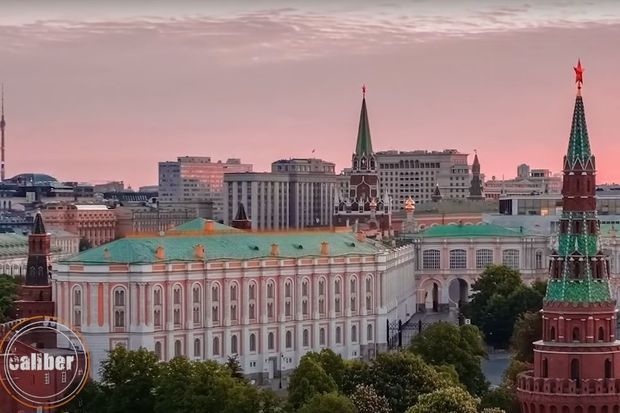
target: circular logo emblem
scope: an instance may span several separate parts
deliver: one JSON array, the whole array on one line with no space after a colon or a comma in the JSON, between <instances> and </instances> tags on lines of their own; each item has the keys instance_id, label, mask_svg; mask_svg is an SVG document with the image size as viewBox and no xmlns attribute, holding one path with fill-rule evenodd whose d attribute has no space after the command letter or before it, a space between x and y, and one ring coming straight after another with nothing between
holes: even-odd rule
<instances>
[{"instance_id":1,"label":"circular logo emblem","mask_svg":"<svg viewBox=\"0 0 620 413\"><path fill-rule=\"evenodd\" d=\"M79 334L53 317L39 316L21 320L4 333L0 346L1 363L0 368L0 382L9 395L22 405L37 409L54 409L69 402L82 390L88 379L90 366L88 353L83 340Z\"/></svg>"}]
</instances>

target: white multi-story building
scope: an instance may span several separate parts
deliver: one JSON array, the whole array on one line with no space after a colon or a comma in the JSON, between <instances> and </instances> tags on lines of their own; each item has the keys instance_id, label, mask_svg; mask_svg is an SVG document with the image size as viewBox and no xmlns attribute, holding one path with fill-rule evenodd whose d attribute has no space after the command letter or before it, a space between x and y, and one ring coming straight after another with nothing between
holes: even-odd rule
<instances>
[{"instance_id":1,"label":"white multi-story building","mask_svg":"<svg viewBox=\"0 0 620 413\"><path fill-rule=\"evenodd\" d=\"M487 199L498 199L504 196L518 196L538 194L560 194L562 187L562 175L554 174L548 169L532 169L526 164L522 164L517 167L517 175L514 179L499 180L494 177L484 183L484 194Z\"/></svg>"},{"instance_id":2,"label":"white multi-story building","mask_svg":"<svg viewBox=\"0 0 620 413\"><path fill-rule=\"evenodd\" d=\"M252 229L277 229L319 227L332 226L332 214L336 192L339 184L338 176L334 172L335 164L317 159L292 159L276 161L272 165L272 173L227 173L224 178L224 224L230 224L236 215L239 203L243 204L248 217L252 222Z\"/></svg>"},{"instance_id":3,"label":"white multi-story building","mask_svg":"<svg viewBox=\"0 0 620 413\"><path fill-rule=\"evenodd\" d=\"M239 159L229 159L225 162L212 162L210 157L187 157L180 157L175 161L159 162L159 174L158 199L161 206L167 208L175 208L180 209L195 208L199 216L217 219L222 219L224 206L223 197L223 188L224 174L231 172L252 172L252 164L242 164Z\"/></svg>"},{"instance_id":4,"label":"white multi-story building","mask_svg":"<svg viewBox=\"0 0 620 413\"><path fill-rule=\"evenodd\" d=\"M394 205L403 205L405 200L410 196L418 203L431 202L434 189L438 186L443 199L464 199L468 197L471 180L470 167L467 160L468 154L461 153L453 149L440 151L427 151L423 150L409 151L382 151L375 154L378 165L379 179L379 192L382 194L386 192L394 199Z\"/></svg>"},{"instance_id":5,"label":"white multi-story building","mask_svg":"<svg viewBox=\"0 0 620 413\"><path fill-rule=\"evenodd\" d=\"M88 344L93 365L98 365L108 351L119 345L132 349L143 347L153 351L164 361L182 355L195 359L226 361L228 356L237 356L245 374L261 382L274 378L279 371L291 371L306 352L330 348L347 359L373 358L377 351L386 349L387 321L406 320L415 311L414 246L389 249L373 241L348 233L329 232L287 233L243 233L213 230L214 226L205 226L212 229L201 235L176 233L156 238L125 238L82 253L55 266L53 277L57 315L77 328Z\"/></svg>"}]
</instances>

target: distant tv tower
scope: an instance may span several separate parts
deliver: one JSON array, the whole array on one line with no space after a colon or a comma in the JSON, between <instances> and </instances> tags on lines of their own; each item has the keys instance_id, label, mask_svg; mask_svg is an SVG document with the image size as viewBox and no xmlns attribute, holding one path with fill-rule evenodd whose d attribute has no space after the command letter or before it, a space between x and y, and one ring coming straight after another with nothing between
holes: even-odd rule
<instances>
[{"instance_id":1,"label":"distant tv tower","mask_svg":"<svg viewBox=\"0 0 620 413\"><path fill-rule=\"evenodd\" d=\"M5 126L6 124L4 116L4 86L2 83L1 88L1 107L0 130L1 137L0 150L0 180L2 183L5 179Z\"/></svg>"}]
</instances>

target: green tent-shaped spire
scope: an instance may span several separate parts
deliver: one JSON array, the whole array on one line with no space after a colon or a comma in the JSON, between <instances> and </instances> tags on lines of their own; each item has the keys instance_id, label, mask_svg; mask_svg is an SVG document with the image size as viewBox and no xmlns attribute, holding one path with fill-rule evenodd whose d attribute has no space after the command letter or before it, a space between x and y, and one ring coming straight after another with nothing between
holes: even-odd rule
<instances>
[{"instance_id":1,"label":"green tent-shaped spire","mask_svg":"<svg viewBox=\"0 0 620 413\"><path fill-rule=\"evenodd\" d=\"M372 144L367 111L365 98L364 96L362 103L358 132L356 148L356 154L359 158L364 155L368 156L373 154Z\"/></svg>"},{"instance_id":2,"label":"green tent-shaped spire","mask_svg":"<svg viewBox=\"0 0 620 413\"><path fill-rule=\"evenodd\" d=\"M591 152L587 128L586 123L584 106L581 94L578 94L576 98L574 110L571 130L568 150L566 158L567 165L564 166L568 169L571 169L580 164L584 169L591 157Z\"/></svg>"}]
</instances>

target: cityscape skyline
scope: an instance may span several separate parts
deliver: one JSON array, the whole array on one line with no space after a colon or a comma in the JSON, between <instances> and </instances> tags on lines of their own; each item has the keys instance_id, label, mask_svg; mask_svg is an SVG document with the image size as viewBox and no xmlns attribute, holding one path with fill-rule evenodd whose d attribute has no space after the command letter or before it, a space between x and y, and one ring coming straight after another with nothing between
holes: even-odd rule
<instances>
[{"instance_id":1,"label":"cityscape skyline","mask_svg":"<svg viewBox=\"0 0 620 413\"><path fill-rule=\"evenodd\" d=\"M611 17L618 6L608 1L589 8L568 2L536 8L500 1L441 9L427 2L377 7L366 1L353 9L348 2L311 6L297 1L284 10L280 1L269 2L261 7L240 2L228 8L202 5L188 0L175 9L157 1L151 13L134 6L63 7L61 14L50 4L35 8L7 2L8 17L0 29L1 51L4 56L0 77L5 84L7 156L7 177L23 172L45 172L64 180L106 181L123 180L134 188L157 183L157 163L183 156L209 156L215 159L240 158L261 172L277 159L314 156L335 163L337 171L349 166L356 130L361 84L367 84L369 117L376 150L455 149L472 155L477 148L485 177L512 177L518 164L524 163L558 172L562 165L546 155L547 150L564 141L570 130L565 120L571 109L565 84L573 73L566 69L581 57L587 70L584 92L591 99L591 134L605 151L599 155L599 182L620 182L620 175L612 169L619 144L612 133L620 87L615 71L620 62L606 41L620 31L620 20ZM506 142L519 142L510 147L510 156L506 155Z\"/></svg>"}]
</instances>

